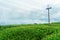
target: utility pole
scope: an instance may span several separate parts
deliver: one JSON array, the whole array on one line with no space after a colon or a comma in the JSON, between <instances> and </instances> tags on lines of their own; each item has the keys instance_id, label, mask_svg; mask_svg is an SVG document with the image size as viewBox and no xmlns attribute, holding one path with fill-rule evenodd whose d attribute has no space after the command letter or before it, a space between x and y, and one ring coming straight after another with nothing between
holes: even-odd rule
<instances>
[{"instance_id":1,"label":"utility pole","mask_svg":"<svg viewBox=\"0 0 60 40\"><path fill-rule=\"evenodd\" d=\"M46 9L48 10L48 23L50 26L50 9L51 9L53 8L48 6Z\"/></svg>"}]
</instances>

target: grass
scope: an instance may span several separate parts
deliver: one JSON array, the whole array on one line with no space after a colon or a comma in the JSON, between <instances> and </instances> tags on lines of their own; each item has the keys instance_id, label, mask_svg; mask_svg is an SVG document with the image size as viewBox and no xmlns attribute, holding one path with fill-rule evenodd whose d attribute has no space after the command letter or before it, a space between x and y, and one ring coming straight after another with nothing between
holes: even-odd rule
<instances>
[{"instance_id":1,"label":"grass","mask_svg":"<svg viewBox=\"0 0 60 40\"><path fill-rule=\"evenodd\" d=\"M51 25L49 27L48 24L25 24L27 25L23 24L25 25L12 25L0 26L0 40L60 40L60 23L51 23Z\"/></svg>"}]
</instances>

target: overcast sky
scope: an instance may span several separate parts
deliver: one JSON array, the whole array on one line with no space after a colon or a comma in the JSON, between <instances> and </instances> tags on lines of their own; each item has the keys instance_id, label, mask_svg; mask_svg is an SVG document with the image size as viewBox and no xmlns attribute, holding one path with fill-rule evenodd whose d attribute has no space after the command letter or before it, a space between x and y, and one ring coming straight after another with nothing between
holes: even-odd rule
<instances>
[{"instance_id":1,"label":"overcast sky","mask_svg":"<svg viewBox=\"0 0 60 40\"><path fill-rule=\"evenodd\" d=\"M59 17L60 19L60 0L0 0L0 24L24 24L28 23L26 24L33 23L46 23L47 21L47 12L46 7L47 9L48 5L52 7L52 9L50 11L51 18L51 22L55 22L58 21L56 22L60 21Z\"/></svg>"}]
</instances>

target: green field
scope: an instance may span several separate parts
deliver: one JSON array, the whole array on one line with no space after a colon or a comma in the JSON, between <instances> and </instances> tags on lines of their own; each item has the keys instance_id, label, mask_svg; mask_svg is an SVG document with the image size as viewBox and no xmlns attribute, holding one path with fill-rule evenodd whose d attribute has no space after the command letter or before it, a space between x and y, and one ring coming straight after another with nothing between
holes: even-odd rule
<instances>
[{"instance_id":1,"label":"green field","mask_svg":"<svg viewBox=\"0 0 60 40\"><path fill-rule=\"evenodd\" d=\"M51 23L50 25L46 24L29 24L15 25L10 25L0 26L0 40L60 40L60 23Z\"/></svg>"}]
</instances>

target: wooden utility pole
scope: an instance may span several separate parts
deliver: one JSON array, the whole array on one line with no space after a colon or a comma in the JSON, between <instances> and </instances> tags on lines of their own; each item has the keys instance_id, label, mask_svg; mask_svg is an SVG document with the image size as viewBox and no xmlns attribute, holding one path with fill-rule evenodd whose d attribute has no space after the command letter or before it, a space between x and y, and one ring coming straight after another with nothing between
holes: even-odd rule
<instances>
[{"instance_id":1,"label":"wooden utility pole","mask_svg":"<svg viewBox=\"0 0 60 40\"><path fill-rule=\"evenodd\" d=\"M48 6L46 9L48 10L48 23L50 26L50 9L51 9L53 8Z\"/></svg>"}]
</instances>

